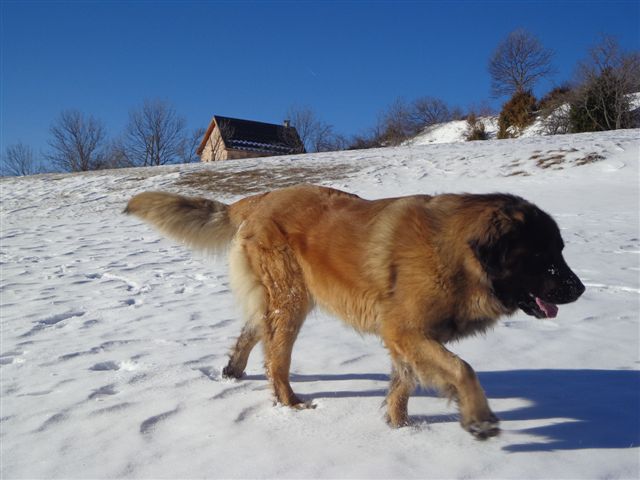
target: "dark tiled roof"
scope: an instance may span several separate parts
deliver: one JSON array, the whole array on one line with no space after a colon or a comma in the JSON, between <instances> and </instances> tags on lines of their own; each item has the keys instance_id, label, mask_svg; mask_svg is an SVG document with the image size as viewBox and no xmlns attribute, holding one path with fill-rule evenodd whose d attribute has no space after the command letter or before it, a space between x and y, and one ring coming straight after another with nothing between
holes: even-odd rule
<instances>
[{"instance_id":1,"label":"dark tiled roof","mask_svg":"<svg viewBox=\"0 0 640 480\"><path fill-rule=\"evenodd\" d=\"M280 125L220 116L215 115L198 151L200 154L215 126L219 128L226 148L230 149L271 153L275 155L303 153L304 149L295 127L287 127Z\"/></svg>"}]
</instances>

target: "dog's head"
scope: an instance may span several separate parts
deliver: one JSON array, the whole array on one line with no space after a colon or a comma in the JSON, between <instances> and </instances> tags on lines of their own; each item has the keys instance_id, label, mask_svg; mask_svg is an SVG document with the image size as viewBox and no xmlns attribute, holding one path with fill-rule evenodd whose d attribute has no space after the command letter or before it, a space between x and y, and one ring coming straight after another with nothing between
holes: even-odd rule
<instances>
[{"instance_id":1,"label":"dog's head","mask_svg":"<svg viewBox=\"0 0 640 480\"><path fill-rule=\"evenodd\" d=\"M557 304L565 304L577 300L585 290L584 285L566 263L562 254L564 244L558 226L550 216L534 205L517 197L504 196L505 200L500 207L492 211L487 230L478 238L472 240L469 244L490 280L495 295L505 307L511 310L519 308L529 315L539 318L554 318L558 311Z\"/></svg>"}]
</instances>

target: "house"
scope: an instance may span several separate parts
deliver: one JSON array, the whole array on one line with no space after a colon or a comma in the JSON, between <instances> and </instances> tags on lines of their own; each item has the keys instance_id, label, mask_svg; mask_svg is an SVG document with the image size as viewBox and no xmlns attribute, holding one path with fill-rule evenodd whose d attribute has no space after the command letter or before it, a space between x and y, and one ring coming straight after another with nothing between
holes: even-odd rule
<instances>
[{"instance_id":1,"label":"house","mask_svg":"<svg viewBox=\"0 0 640 480\"><path fill-rule=\"evenodd\" d=\"M232 118L215 115L212 119L206 132L196 152L200 156L201 162L208 162L231 159L240 159L257 157L305 153L305 149L296 129L286 121L281 125Z\"/></svg>"}]
</instances>

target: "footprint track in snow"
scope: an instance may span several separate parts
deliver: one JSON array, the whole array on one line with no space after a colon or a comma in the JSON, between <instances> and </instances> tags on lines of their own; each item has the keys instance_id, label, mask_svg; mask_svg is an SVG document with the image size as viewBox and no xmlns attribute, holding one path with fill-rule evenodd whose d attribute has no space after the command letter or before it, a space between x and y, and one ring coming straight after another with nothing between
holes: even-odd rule
<instances>
[{"instance_id":1,"label":"footprint track in snow","mask_svg":"<svg viewBox=\"0 0 640 480\"><path fill-rule=\"evenodd\" d=\"M106 362L102 362L95 364L89 368L89 370L96 371L115 371L120 370L121 366L117 363L112 361L108 361Z\"/></svg>"},{"instance_id":2,"label":"footprint track in snow","mask_svg":"<svg viewBox=\"0 0 640 480\"><path fill-rule=\"evenodd\" d=\"M64 410L60 412L53 415L43 422L43 424L35 431L39 433L43 432L65 421L69 418L68 410Z\"/></svg>"},{"instance_id":3,"label":"footprint track in snow","mask_svg":"<svg viewBox=\"0 0 640 480\"><path fill-rule=\"evenodd\" d=\"M35 325L28 331L18 337L19 338L24 338L29 337L40 331L52 326L56 325L61 322L74 318L84 316L86 312L81 310L79 311L70 311L65 313L52 315L44 318L35 322Z\"/></svg>"},{"instance_id":4,"label":"footprint track in snow","mask_svg":"<svg viewBox=\"0 0 640 480\"><path fill-rule=\"evenodd\" d=\"M238 424L242 423L260 409L260 405L255 405L253 406L247 407L241 410L234 420L234 423Z\"/></svg>"},{"instance_id":5,"label":"footprint track in snow","mask_svg":"<svg viewBox=\"0 0 640 480\"><path fill-rule=\"evenodd\" d=\"M152 416L143 421L140 425L139 431L143 436L147 436L151 434L158 424L177 414L179 411L179 407L176 407L175 409Z\"/></svg>"},{"instance_id":6,"label":"footprint track in snow","mask_svg":"<svg viewBox=\"0 0 640 480\"><path fill-rule=\"evenodd\" d=\"M214 400L224 399L242 392L246 391L251 390L249 385L245 383L227 388L221 391L209 399Z\"/></svg>"},{"instance_id":7,"label":"footprint track in snow","mask_svg":"<svg viewBox=\"0 0 640 480\"><path fill-rule=\"evenodd\" d=\"M115 388L115 384L110 384L98 388L98 389L93 390L93 392L88 396L88 400L92 400L103 397L115 395L119 392Z\"/></svg>"}]
</instances>

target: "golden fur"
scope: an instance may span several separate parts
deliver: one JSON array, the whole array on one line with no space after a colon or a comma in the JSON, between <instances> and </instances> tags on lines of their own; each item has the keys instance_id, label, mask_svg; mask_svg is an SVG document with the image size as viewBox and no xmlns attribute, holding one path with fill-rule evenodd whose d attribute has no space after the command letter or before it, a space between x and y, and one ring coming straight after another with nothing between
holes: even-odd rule
<instances>
[{"instance_id":1,"label":"golden fur","mask_svg":"<svg viewBox=\"0 0 640 480\"><path fill-rule=\"evenodd\" d=\"M198 249L217 250L231 243L230 268L233 289L247 319L223 374L240 379L252 348L261 340L264 346L267 373L278 402L298 408L310 407L294 394L288 381L292 347L307 313L317 304L337 316L359 331L380 335L390 354L393 366L387 402L387 421L394 427L408 423L407 403L416 383L437 387L458 402L463 426L481 439L498 433L498 421L491 411L472 367L444 347L445 342L485 330L504 314L512 313L514 308L506 307L493 295L490 279L469 245L494 240L508 231L513 223L522 221L520 212L507 212L497 197L465 195L413 196L369 201L335 189L304 185L248 197L228 206L218 202L163 193L144 193L131 199L126 211L154 224L165 233Z\"/></svg>"}]
</instances>

